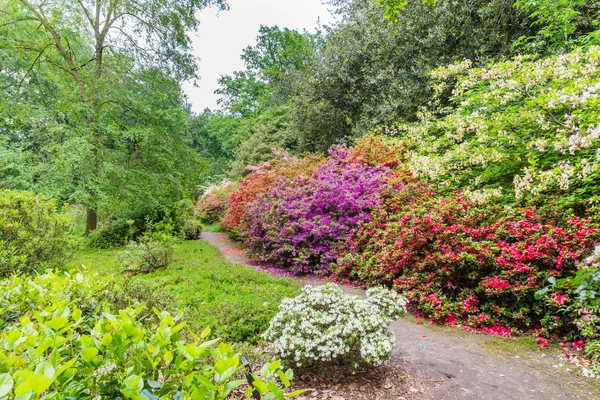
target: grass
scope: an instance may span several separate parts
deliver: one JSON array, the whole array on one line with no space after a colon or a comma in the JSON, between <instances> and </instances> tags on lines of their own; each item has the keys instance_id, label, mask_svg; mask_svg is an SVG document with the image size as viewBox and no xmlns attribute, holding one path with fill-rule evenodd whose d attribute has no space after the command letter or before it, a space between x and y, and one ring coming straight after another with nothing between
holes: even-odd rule
<instances>
[{"instance_id":1,"label":"grass","mask_svg":"<svg viewBox=\"0 0 600 400\"><path fill-rule=\"evenodd\" d=\"M277 311L278 305L283 298L296 296L300 291L299 285L291 279L272 276L243 265L233 265L220 256L217 250L201 241L186 241L177 245L174 260L167 269L155 271L147 274L124 278L120 267L116 262L119 250L109 250L87 249L79 253L74 260L69 263L68 267L88 266L92 270L115 276L115 291L122 293L118 297L119 302L133 303L138 300L165 307L171 311L184 310L190 329L198 332L209 326L217 337L234 341L256 343Z\"/></svg>"},{"instance_id":2,"label":"grass","mask_svg":"<svg viewBox=\"0 0 600 400\"><path fill-rule=\"evenodd\" d=\"M217 223L213 223L215 224L203 224L203 231L210 232L226 232L226 228L225 228L221 225Z\"/></svg>"}]
</instances>

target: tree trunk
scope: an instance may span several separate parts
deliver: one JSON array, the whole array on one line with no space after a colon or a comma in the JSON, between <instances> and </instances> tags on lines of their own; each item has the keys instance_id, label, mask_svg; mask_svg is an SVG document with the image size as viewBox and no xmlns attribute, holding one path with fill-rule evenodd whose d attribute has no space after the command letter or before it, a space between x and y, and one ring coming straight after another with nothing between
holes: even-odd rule
<instances>
[{"instance_id":1,"label":"tree trunk","mask_svg":"<svg viewBox=\"0 0 600 400\"><path fill-rule=\"evenodd\" d=\"M86 232L88 233L93 230L97 229L97 215L96 211L92 209L88 209L87 213L87 217Z\"/></svg>"}]
</instances>

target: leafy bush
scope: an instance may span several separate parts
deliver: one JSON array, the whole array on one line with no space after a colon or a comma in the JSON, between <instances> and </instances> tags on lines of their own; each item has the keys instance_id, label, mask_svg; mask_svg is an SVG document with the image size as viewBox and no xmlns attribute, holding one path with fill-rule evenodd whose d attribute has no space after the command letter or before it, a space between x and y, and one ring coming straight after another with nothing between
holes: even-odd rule
<instances>
[{"instance_id":1,"label":"leafy bush","mask_svg":"<svg viewBox=\"0 0 600 400\"><path fill-rule=\"evenodd\" d=\"M58 212L56 201L32 193L6 190L0 190L0 277L19 272L29 273L55 267L62 266L78 246L78 240L72 233L74 228L71 220L65 215Z\"/></svg>"},{"instance_id":2,"label":"leafy bush","mask_svg":"<svg viewBox=\"0 0 600 400\"><path fill-rule=\"evenodd\" d=\"M280 267L303 273L329 274L329 264L336 261L342 245L351 237L359 224L369 219L368 212L379 203L378 195L387 177L387 170L361 163L346 163L347 149L340 147L331 149L331 157L327 163L315 169L310 177L302 175L294 179L283 179L275 182L269 190L248 207L250 219L250 232L247 242L252 250L262 259Z\"/></svg>"},{"instance_id":3,"label":"leafy bush","mask_svg":"<svg viewBox=\"0 0 600 400\"><path fill-rule=\"evenodd\" d=\"M593 254L585 260L582 266L575 275L558 280L553 277L548 280L550 285L536 293L539 298L545 300L549 307L558 308L562 319L569 320L574 325L573 330L569 336L572 340L582 339L585 343L586 355L593 363L585 373L593 377L600 377L600 244L597 244Z\"/></svg>"},{"instance_id":4,"label":"leafy bush","mask_svg":"<svg viewBox=\"0 0 600 400\"><path fill-rule=\"evenodd\" d=\"M0 282L2 304L23 312L18 318L14 318L0 328L0 345L4 351L0 355L0 398L31 398L51 397L88 399L105 398L195 398L226 399L233 390L247 382L243 379L244 368L240 363L240 357L231 346L218 340L206 340L209 329L198 335L190 333L193 339L189 341L183 340L180 333L186 325L180 314L176 316L156 310L160 322L151 329L145 328L137 319L144 305L134 309L130 308L113 313L111 309L97 302L87 310L82 309L81 298L89 300L107 284L95 274L83 273L58 275L49 273L31 279L16 276ZM292 371L282 372L278 361L263 368L264 376L254 374L255 386L265 398L285 398L280 386L289 386ZM249 397L252 389L248 388L245 395Z\"/></svg>"},{"instance_id":5,"label":"leafy bush","mask_svg":"<svg viewBox=\"0 0 600 400\"><path fill-rule=\"evenodd\" d=\"M88 244L92 247L103 249L113 248L123 246L128 242L137 239L147 231L163 231L173 235L185 237L187 233L201 229L195 221L190 223L190 220L197 220L196 210L191 200L182 200L167 206L161 206L156 208L150 207L142 211L125 213L120 216L114 218L110 218L98 229L93 231L88 234Z\"/></svg>"},{"instance_id":6,"label":"leafy bush","mask_svg":"<svg viewBox=\"0 0 600 400\"><path fill-rule=\"evenodd\" d=\"M388 328L389 323L404 313L406 301L402 296L383 288L369 289L366 299L343 294L342 290L333 283L318 287L308 286L304 287L300 295L291 299L284 299L280 306L280 311L272 320L263 338L272 342L283 360L298 366L324 365L336 362L350 364L356 366L381 366L389 358L395 341L394 335Z\"/></svg>"},{"instance_id":7,"label":"leafy bush","mask_svg":"<svg viewBox=\"0 0 600 400\"><path fill-rule=\"evenodd\" d=\"M598 233L596 226L585 220L574 217L563 222L555 213L552 221L548 216L531 209L513 209L494 206L477 206L460 197L449 198L431 197L432 191L427 185L417 184L391 190L382 194L382 205L373 212L371 221L362 225L354 240L349 243L346 256L340 260L339 275L363 281L393 285L408 297L412 308L419 315L427 316L433 321L465 325L493 333L509 334L514 331L535 329L541 327L553 327L556 332L564 332L569 321L563 321L556 327L558 307L549 307L535 297L535 292L544 286L546 279L572 276L577 270L577 263L590 253Z\"/></svg>"},{"instance_id":8,"label":"leafy bush","mask_svg":"<svg viewBox=\"0 0 600 400\"><path fill-rule=\"evenodd\" d=\"M126 271L132 272L147 273L153 270L167 268L172 260L174 255L176 239L168 233L157 231L159 232L145 232L137 241L128 243L125 249L119 256L119 263L123 266Z\"/></svg>"}]
</instances>

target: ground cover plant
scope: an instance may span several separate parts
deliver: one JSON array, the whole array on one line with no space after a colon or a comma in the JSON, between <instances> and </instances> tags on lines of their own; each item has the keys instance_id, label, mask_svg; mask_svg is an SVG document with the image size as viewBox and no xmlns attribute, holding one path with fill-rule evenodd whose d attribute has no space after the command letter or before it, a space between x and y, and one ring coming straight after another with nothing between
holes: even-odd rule
<instances>
[{"instance_id":1,"label":"ground cover plant","mask_svg":"<svg viewBox=\"0 0 600 400\"><path fill-rule=\"evenodd\" d=\"M117 290L122 293L114 299L122 306L133 304L137 301L158 303L171 312L184 310L191 329L200 330L210 326L216 336L235 342L243 341L256 343L267 328L270 320L276 313L279 302L284 298L293 296L299 293L299 286L290 279L273 277L241 265L232 265L219 255L219 251L200 241L183 241L175 246L174 258L167 269L153 270L146 274L122 277L122 268L117 261L121 250L110 250L88 249L77 254L76 258L68 264L68 268L89 265L97 272L117 276ZM134 287L124 286L125 281Z\"/></svg>"},{"instance_id":2,"label":"ground cover plant","mask_svg":"<svg viewBox=\"0 0 600 400\"><path fill-rule=\"evenodd\" d=\"M228 344L217 339L208 340L209 328L197 333L190 332L188 340L181 338L186 325L181 314L174 315L154 309L160 321L149 328L138 322L138 316L145 305L115 311L99 300L100 293L106 289L110 278L101 278L96 273L72 271L39 275L32 279L16 275L0 281L0 307L1 312L0 341L3 351L0 355L0 398L23 398L32 399L53 397L91 399L120 397L127 399L153 398L157 399L180 398L226 399L233 390L247 382L243 375L246 371L241 363L239 354ZM294 373L281 370L279 361L265 365L262 374L253 374L254 386L264 398L289 398L302 392L284 394ZM253 388L247 387L246 398L251 396Z\"/></svg>"}]
</instances>

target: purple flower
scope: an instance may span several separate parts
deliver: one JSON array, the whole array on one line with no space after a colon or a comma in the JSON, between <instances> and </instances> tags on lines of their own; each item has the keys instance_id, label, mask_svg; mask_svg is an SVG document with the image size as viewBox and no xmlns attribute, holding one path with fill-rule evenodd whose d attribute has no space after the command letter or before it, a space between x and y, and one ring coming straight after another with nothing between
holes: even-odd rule
<instances>
[{"instance_id":1,"label":"purple flower","mask_svg":"<svg viewBox=\"0 0 600 400\"><path fill-rule=\"evenodd\" d=\"M390 172L384 168L374 167L361 163L347 163L346 159L348 152L344 146L337 146L330 151L331 157L327 163L316 169L310 177L302 176L291 180L283 179L276 182L270 190L249 206L250 224L250 232L248 243L253 251L263 260L271 263L277 267L301 273L323 275L329 274L329 265L336 262L341 245L352 237L359 224L370 219L369 213L379 202L379 194Z\"/></svg>"}]
</instances>

